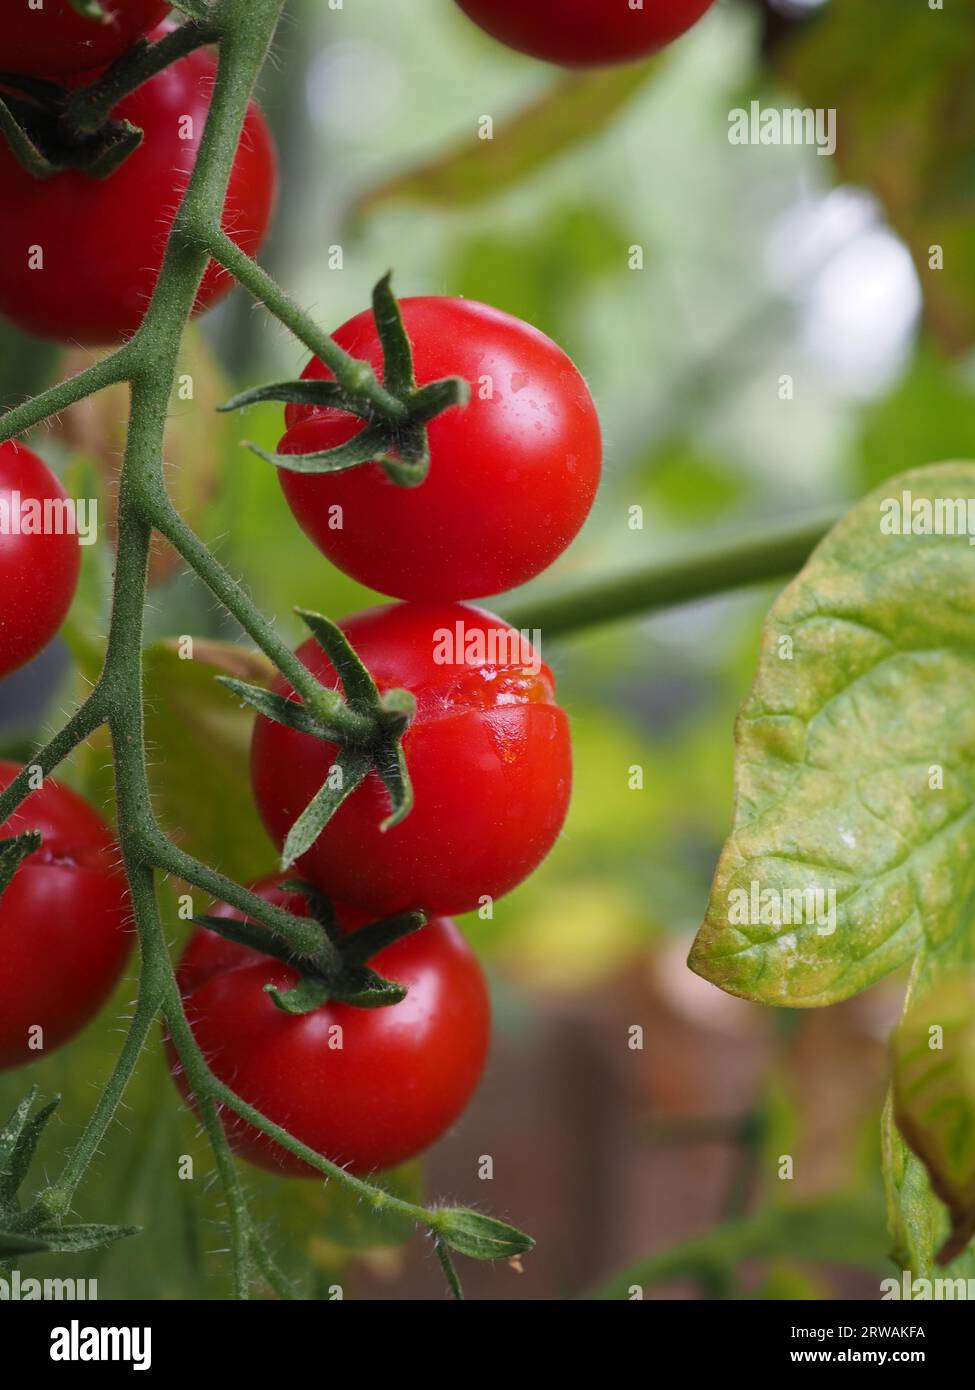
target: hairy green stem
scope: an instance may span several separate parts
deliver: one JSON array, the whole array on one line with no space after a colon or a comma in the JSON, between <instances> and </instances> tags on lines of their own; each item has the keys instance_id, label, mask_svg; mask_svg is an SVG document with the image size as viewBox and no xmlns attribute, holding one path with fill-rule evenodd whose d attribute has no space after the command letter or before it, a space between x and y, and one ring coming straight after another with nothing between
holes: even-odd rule
<instances>
[{"instance_id":1,"label":"hairy green stem","mask_svg":"<svg viewBox=\"0 0 975 1390\"><path fill-rule=\"evenodd\" d=\"M16 437L81 400L107 387L130 379L131 348L127 345L107 357L97 361L87 368L4 413L0 418L0 443Z\"/></svg>"},{"instance_id":2,"label":"hairy green stem","mask_svg":"<svg viewBox=\"0 0 975 1390\"><path fill-rule=\"evenodd\" d=\"M396 1213L436 1230L436 1213L406 1201L353 1175L297 1139L243 1099L213 1073L203 1054L187 1021L181 998L174 979L163 1003L165 1020L191 1089L198 1100L210 1099L225 1107L319 1172L349 1188L374 1210Z\"/></svg>"},{"instance_id":3,"label":"hairy green stem","mask_svg":"<svg viewBox=\"0 0 975 1390\"><path fill-rule=\"evenodd\" d=\"M163 266L143 323L132 340L111 356L8 413L0 422L0 440L17 435L101 388L126 380L132 392L129 431L119 485L117 558L109 636L102 676L80 710L34 759L46 775L95 729L107 722L112 738L121 849L141 957L139 996L133 1020L111 1078L59 1177L48 1187L37 1207L41 1214L63 1216L114 1117L156 1017L163 1013L207 1130L227 1198L237 1296L248 1297L255 1264L282 1298L295 1296L252 1224L219 1112L224 1106L325 1175L352 1189L370 1208L406 1215L437 1234L442 1218L353 1176L306 1146L235 1094L209 1068L188 1025L164 937L155 888L156 869L174 873L262 921L299 954L340 955L320 930L270 905L178 849L162 834L151 805L145 747L145 716L141 657L150 544L154 530L166 537L289 680L313 712L353 741L375 735L375 724L349 708L336 692L324 689L282 643L245 594L180 518L167 495L163 473L163 440L182 335L211 252L333 369L341 384L388 418L401 416L406 408L380 386L370 367L347 356L246 257L242 256L217 226L252 87L285 0L217 0L205 16L221 46L217 80L195 167L168 240ZM26 770L0 799L0 819L9 815L30 791ZM201 35L188 33L162 53L175 52Z\"/></svg>"},{"instance_id":4,"label":"hairy green stem","mask_svg":"<svg viewBox=\"0 0 975 1390\"><path fill-rule=\"evenodd\" d=\"M215 900L227 902L251 918L264 924L298 956L309 958L318 957L337 970L342 963L339 951L315 923L298 918L277 907L183 851L160 832L153 838L152 859L156 866L205 891Z\"/></svg>"},{"instance_id":5,"label":"hairy green stem","mask_svg":"<svg viewBox=\"0 0 975 1390\"><path fill-rule=\"evenodd\" d=\"M100 683L90 693L84 702L58 733L34 755L0 795L0 824L6 821L29 795L33 769L40 768L43 777L47 777L79 744L83 742L107 720L107 713Z\"/></svg>"},{"instance_id":6,"label":"hairy green stem","mask_svg":"<svg viewBox=\"0 0 975 1390\"><path fill-rule=\"evenodd\" d=\"M314 319L286 294L257 262L247 255L219 228L210 232L207 244L212 256L307 347L328 366L337 381L349 394L370 401L378 417L396 421L409 419L409 410L406 404L385 390L368 364L349 355L315 323Z\"/></svg>"},{"instance_id":7,"label":"hairy green stem","mask_svg":"<svg viewBox=\"0 0 975 1390\"><path fill-rule=\"evenodd\" d=\"M150 504L152 520L156 528L219 599L227 610L288 680L310 710L321 720L353 742L368 740L374 731L374 721L369 717L352 710L339 694L322 686L288 646L280 638L273 627L254 605L241 585L221 566L207 546L195 534L172 505L168 497L156 495Z\"/></svg>"}]
</instances>

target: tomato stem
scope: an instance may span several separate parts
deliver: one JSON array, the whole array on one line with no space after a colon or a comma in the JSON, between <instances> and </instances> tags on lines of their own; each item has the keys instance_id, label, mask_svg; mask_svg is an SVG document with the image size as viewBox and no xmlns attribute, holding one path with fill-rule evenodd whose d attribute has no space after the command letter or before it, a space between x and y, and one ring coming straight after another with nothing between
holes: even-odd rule
<instances>
[{"instance_id":1,"label":"tomato stem","mask_svg":"<svg viewBox=\"0 0 975 1390\"><path fill-rule=\"evenodd\" d=\"M801 516L784 522L770 522L726 538L690 544L678 555L593 580L563 585L558 593L530 595L503 609L503 617L519 630L540 628L549 637L574 633L583 629L625 619L754 584L784 578L797 572L846 509L837 509L828 513Z\"/></svg>"},{"instance_id":2,"label":"tomato stem","mask_svg":"<svg viewBox=\"0 0 975 1390\"><path fill-rule=\"evenodd\" d=\"M112 355L0 417L0 440L11 438L105 387L125 381L131 388L129 429L119 486L117 558L108 644L103 672L87 700L0 797L0 820L10 817L30 792L30 768L39 766L45 777L94 731L107 723L111 735L118 807L118 836L140 941L139 998L126 1040L91 1117L58 1178L40 1196L33 1221L63 1218L118 1109L158 1014L163 1014L206 1127L227 1198L236 1296L246 1298L257 1270L282 1298L295 1292L273 1261L249 1215L219 1111L226 1107L324 1175L350 1188L372 1208L406 1215L435 1232L437 1215L356 1177L305 1146L235 1094L212 1073L189 1028L167 946L156 893L156 872L173 873L263 922L282 943L304 956L311 943L327 968L346 969L345 960L324 932L257 897L172 845L155 819L148 779L142 675L142 643L150 545L154 531L164 536L280 670L313 712L340 731L352 745L382 741L388 776L406 805L405 770L392 755L409 715L408 698L376 700L374 710L322 687L280 639L246 594L177 513L166 492L163 471L164 433L182 338L211 252L333 369L339 383L388 419L404 418L408 407L381 387L370 367L345 355L249 258L241 255L217 225L252 89L285 0L217 0L207 11L207 34L220 41L219 73L196 164L170 235L159 280L142 324L133 338ZM406 917L383 927L383 939L400 936L414 924ZM143 49L115 71L113 81L147 58ZM201 38L202 30L188 30L161 53Z\"/></svg>"}]
</instances>

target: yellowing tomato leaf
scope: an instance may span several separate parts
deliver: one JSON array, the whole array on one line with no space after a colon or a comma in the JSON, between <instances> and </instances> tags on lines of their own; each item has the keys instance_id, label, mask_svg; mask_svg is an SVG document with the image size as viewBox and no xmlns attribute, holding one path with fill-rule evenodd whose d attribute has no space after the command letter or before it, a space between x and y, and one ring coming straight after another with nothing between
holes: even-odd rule
<instances>
[{"instance_id":1,"label":"yellowing tomato leaf","mask_svg":"<svg viewBox=\"0 0 975 1390\"><path fill-rule=\"evenodd\" d=\"M967 534L922 534L926 523L975 508L975 463L947 463L901 475L862 501L834 528L774 605L764 628L757 679L737 721L735 824L720 858L705 919L692 950L690 968L731 993L769 1004L795 1007L825 1005L856 993L925 950L934 950L971 928L975 883L975 549ZM906 533L887 533L906 519Z\"/></svg>"}]
</instances>

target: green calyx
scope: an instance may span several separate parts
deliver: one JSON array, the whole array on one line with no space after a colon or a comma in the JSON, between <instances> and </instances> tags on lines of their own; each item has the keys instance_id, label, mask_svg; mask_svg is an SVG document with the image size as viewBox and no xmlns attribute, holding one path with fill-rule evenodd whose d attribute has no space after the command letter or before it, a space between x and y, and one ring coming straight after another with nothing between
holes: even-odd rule
<instances>
[{"instance_id":1,"label":"green calyx","mask_svg":"<svg viewBox=\"0 0 975 1390\"><path fill-rule=\"evenodd\" d=\"M299 1017L334 1001L362 1008L386 1007L401 1002L408 990L371 969L366 962L389 945L422 927L427 919L423 912L405 913L373 922L349 934L339 930L332 901L311 884L295 881L283 885L287 890L301 893L308 903L309 917L298 917L255 898L253 913L260 926L253 921L213 916L194 916L194 923L246 948L282 962L300 974L299 982L288 990L269 983L265 990L280 1011Z\"/></svg>"},{"instance_id":2,"label":"green calyx","mask_svg":"<svg viewBox=\"0 0 975 1390\"><path fill-rule=\"evenodd\" d=\"M55 82L18 74L0 73L0 130L16 160L33 176L44 180L71 169L101 179L109 177L142 143L143 131L128 121L113 119L111 114L119 101L166 67L197 48L213 41L217 33L208 21L191 19L152 43L142 39L88 86L67 88ZM76 9L94 22L105 22L106 14L97 0L74 0Z\"/></svg>"},{"instance_id":3,"label":"green calyx","mask_svg":"<svg viewBox=\"0 0 975 1390\"><path fill-rule=\"evenodd\" d=\"M381 390L369 365L349 357L334 345L326 364L334 371L336 380L305 379L266 385L236 396L220 408L225 411L270 401L344 411L363 421L363 427L348 441L331 449L305 454L270 453L251 443L245 446L264 460L287 471L308 474L338 473L369 464L379 464L392 482L401 487L417 487L427 478L430 464L428 424L446 410L467 405L470 395L470 384L459 378L445 378L421 387L416 383L411 345L391 283L389 273L374 287L372 309L383 352L383 384Z\"/></svg>"},{"instance_id":4,"label":"green calyx","mask_svg":"<svg viewBox=\"0 0 975 1390\"><path fill-rule=\"evenodd\" d=\"M292 826L282 850L282 869L289 869L309 850L337 810L374 770L390 796L391 812L379 827L384 831L400 823L412 809L413 793L401 740L414 714L416 701L408 691L397 689L382 694L339 626L318 613L296 609L338 672L345 694L344 703L334 692L319 685L302 691L302 703L230 677L217 678L241 699L269 719L339 746L339 752L322 787Z\"/></svg>"}]
</instances>

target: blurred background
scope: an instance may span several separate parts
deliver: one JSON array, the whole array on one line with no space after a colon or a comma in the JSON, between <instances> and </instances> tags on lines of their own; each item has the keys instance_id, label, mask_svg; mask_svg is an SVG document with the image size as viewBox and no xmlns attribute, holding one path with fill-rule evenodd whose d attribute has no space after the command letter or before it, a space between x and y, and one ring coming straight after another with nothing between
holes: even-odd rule
<instances>
[{"instance_id":1,"label":"blurred background","mask_svg":"<svg viewBox=\"0 0 975 1390\"><path fill-rule=\"evenodd\" d=\"M366 306L372 284L392 265L398 292L467 294L518 314L559 340L585 373L601 412L607 448L605 487L586 531L538 588L683 551L690 541L845 501L910 467L973 453L975 389L975 15L961 2L937 11L912 0L725 0L667 54L641 66L571 77L491 43L447 0L293 1L259 92L282 149L282 200L264 264L329 329ZM878 1166L886 1036L900 1009L901 979L826 1011L774 1012L731 999L688 973L684 962L730 820L734 714L750 682L771 588L698 604L547 644L576 740L577 788L567 831L545 866L486 921L464 921L490 972L497 1028L487 1077L467 1116L426 1160L392 1179L414 1193L483 1207L533 1233L539 1248L517 1269L462 1262L468 1296L498 1299L558 1298L643 1287L646 1297L874 1297L890 1265ZM221 417L212 408L242 386L297 374L306 355L239 293L186 337L194 400L173 403L166 462L178 506L296 642L296 603L339 616L376 600L330 567L297 530L272 470L239 448L243 437L273 449L282 427L278 406ZM275 865L246 791L249 721L212 680L229 658L217 645L182 663L166 641L183 634L230 643L240 635L163 547L155 555L146 665L157 810L176 838L230 875L252 881ZM144 1059L119 1120L77 1199L86 1219L141 1223L145 1234L73 1265L70 1274L98 1278L101 1297L225 1297L230 1265L209 1154L165 1073L158 1043ZM318 1295L340 1281L350 1297L409 1299L446 1296L432 1248L316 1183L285 1182L247 1171L244 1178L285 1262ZM86 551L84 583L62 640L0 688L0 754L23 758L98 671L107 626L111 547ZM126 396L106 392L34 439L75 495L99 495L109 515L124 433ZM131 979L96 1024L29 1078L66 1099L47 1136L49 1168L70 1143L110 1068L133 994ZM730 146L727 114L756 98L766 106L836 107L840 139L834 159L808 147ZM0 396L7 405L88 359L34 344L0 324ZM111 810L108 748L97 739L68 765L64 777ZM0 1076L0 1107L12 1108L28 1078ZM196 1154L196 1180L178 1180L177 1157ZM163 888L174 944L181 936L171 886ZM494 141L476 139L481 117L494 118ZM929 269L930 246L944 247L943 269ZM794 1177L780 1178L780 1156L794 1156Z\"/></svg>"}]
</instances>

